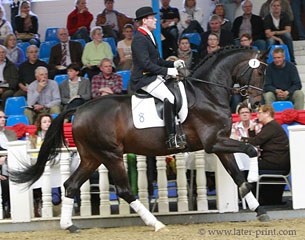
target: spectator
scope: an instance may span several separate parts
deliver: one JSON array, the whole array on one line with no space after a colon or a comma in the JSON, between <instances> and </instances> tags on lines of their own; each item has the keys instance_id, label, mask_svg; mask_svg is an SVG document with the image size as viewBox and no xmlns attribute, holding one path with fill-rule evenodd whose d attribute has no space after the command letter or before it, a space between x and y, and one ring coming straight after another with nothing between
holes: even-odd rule
<instances>
[{"instance_id":1,"label":"spectator","mask_svg":"<svg viewBox=\"0 0 305 240\"><path fill-rule=\"evenodd\" d=\"M280 172L283 174L288 174L290 170L290 163L289 142L288 138L285 132L279 123L274 120L274 108L270 105L264 105L260 107L258 114L258 120L263 126L260 132L256 136L244 139L247 142L255 146L259 146L261 154L259 158L258 165L259 172L272 170L275 171ZM269 205L282 204L282 196L284 189L285 185L264 185L260 187L259 202L262 205Z\"/></svg>"},{"instance_id":2,"label":"spectator","mask_svg":"<svg viewBox=\"0 0 305 240\"><path fill-rule=\"evenodd\" d=\"M61 98L61 102L64 107L64 109L68 109L80 106L81 105L90 99L91 99L91 90L90 81L87 79L79 76L80 72L80 67L76 64L72 63L67 67L67 71L69 78L61 83L59 87Z\"/></svg>"},{"instance_id":3,"label":"spectator","mask_svg":"<svg viewBox=\"0 0 305 240\"><path fill-rule=\"evenodd\" d=\"M12 62L18 67L26 60L23 50L17 46L17 40L15 34L11 33L9 34L8 34L4 42L4 46L7 48L7 58Z\"/></svg>"},{"instance_id":4,"label":"spectator","mask_svg":"<svg viewBox=\"0 0 305 240\"><path fill-rule=\"evenodd\" d=\"M305 12L305 2L302 0L292 0L294 1L290 1L290 3L294 17L294 26L296 30L297 28L298 35L298 39L301 40L305 40L305 28L302 22L301 15L302 7L303 5L303 12Z\"/></svg>"},{"instance_id":5,"label":"spectator","mask_svg":"<svg viewBox=\"0 0 305 240\"><path fill-rule=\"evenodd\" d=\"M170 6L170 0L161 0L162 7L160 9L161 28L161 32L164 38L165 38L162 42L162 47L163 57L164 59L171 55L176 55L176 54L178 47L178 43L177 45L179 35L179 31L178 30L177 25L180 20L179 10L176 8Z\"/></svg>"},{"instance_id":6,"label":"spectator","mask_svg":"<svg viewBox=\"0 0 305 240\"><path fill-rule=\"evenodd\" d=\"M218 0L219 3L223 4L225 11L226 15L225 17L232 23L234 21L235 17L236 11L242 0Z\"/></svg>"},{"instance_id":7,"label":"spectator","mask_svg":"<svg viewBox=\"0 0 305 240\"><path fill-rule=\"evenodd\" d=\"M34 14L31 10L31 5L30 1L22 1L19 7L19 13L15 18L15 27L16 27L15 31L17 38L23 41L29 41L31 45L32 44L38 46L40 45L40 42L38 32L38 20L37 15Z\"/></svg>"},{"instance_id":8,"label":"spectator","mask_svg":"<svg viewBox=\"0 0 305 240\"><path fill-rule=\"evenodd\" d=\"M13 63L6 57L6 53L7 49L4 46L0 45L0 89L1 105L4 110L6 100L8 97L12 97L17 89L18 85L18 70L14 63Z\"/></svg>"},{"instance_id":9,"label":"spectator","mask_svg":"<svg viewBox=\"0 0 305 240\"><path fill-rule=\"evenodd\" d=\"M284 49L280 48L275 48L272 54L274 59L272 63L267 66L266 73L266 79L264 87L264 98L266 104L272 104L272 102L277 101L288 100L294 102L294 108L298 110L304 110L304 94L301 90L302 86L298 72L297 68L291 63L285 60L285 54Z\"/></svg>"},{"instance_id":10,"label":"spectator","mask_svg":"<svg viewBox=\"0 0 305 240\"><path fill-rule=\"evenodd\" d=\"M252 137L259 133L261 130L261 124L258 124L255 120L251 120L251 112L252 112L251 108L249 108L247 104L241 104L238 109L238 113L240 121L233 123L232 125L230 138L240 141L243 139L241 138L247 138ZM246 177L250 177L250 179L248 178L248 181L252 181L251 176L252 175L248 176L248 173L251 167L251 158L247 155L243 153L234 153L235 158L239 168L242 171L244 171ZM257 158L255 161L256 167L257 165ZM257 176L257 171L256 174Z\"/></svg>"},{"instance_id":11,"label":"spectator","mask_svg":"<svg viewBox=\"0 0 305 240\"><path fill-rule=\"evenodd\" d=\"M231 21L226 18L225 17L225 9L223 4L216 4L215 9L213 13L214 14L218 15L221 19L221 29L223 29L227 31L231 31L232 25Z\"/></svg>"},{"instance_id":12,"label":"spectator","mask_svg":"<svg viewBox=\"0 0 305 240\"><path fill-rule=\"evenodd\" d=\"M68 32L66 28L60 28L57 30L57 34L59 41L61 42L51 48L51 51L49 61L50 74L50 78L53 79L54 76L58 74L66 74L67 72L67 66L71 64L71 63L75 63L82 67L81 56L82 58L82 51L83 51L81 43L74 41L69 41L69 36Z\"/></svg>"},{"instance_id":13,"label":"spectator","mask_svg":"<svg viewBox=\"0 0 305 240\"><path fill-rule=\"evenodd\" d=\"M87 73L90 80L92 79L92 77L100 72L99 66L101 59L106 58L113 60L113 54L111 48L109 44L103 41L103 32L101 26L97 26L92 29L90 34L92 39L92 41L86 44L83 53L82 58L82 62L85 67L84 71L82 72Z\"/></svg>"},{"instance_id":14,"label":"spectator","mask_svg":"<svg viewBox=\"0 0 305 240\"><path fill-rule=\"evenodd\" d=\"M286 44L289 50L290 57L292 62L295 64L295 59L294 55L293 42L291 34L291 21L290 21L288 16L285 12L281 11L281 1L279 0L272 0L271 5L270 3L271 9L270 14L268 15L264 18L264 22L265 34L267 38L267 48L274 44L278 43L281 44Z\"/></svg>"},{"instance_id":15,"label":"spectator","mask_svg":"<svg viewBox=\"0 0 305 240\"><path fill-rule=\"evenodd\" d=\"M61 102L58 84L53 80L48 79L48 71L46 67L39 66L35 71L36 80L29 85L27 94L27 98L28 108L25 109L24 114L28 117L30 124L34 123L36 119L38 114L45 113L53 114L56 113L56 114L60 113L60 102Z\"/></svg>"},{"instance_id":16,"label":"spectator","mask_svg":"<svg viewBox=\"0 0 305 240\"><path fill-rule=\"evenodd\" d=\"M9 21L6 20L6 15L4 7L0 3L0 44L3 44L8 34L13 33L12 27Z\"/></svg>"},{"instance_id":17,"label":"spectator","mask_svg":"<svg viewBox=\"0 0 305 240\"><path fill-rule=\"evenodd\" d=\"M104 36L107 37L111 37L115 38L116 42L123 39L124 37L123 32L125 24L133 24L133 19L129 17L124 14L119 12L116 10L114 10L114 0L104 0L105 8L102 12L97 15L96 24L96 26L100 26L103 28Z\"/></svg>"},{"instance_id":18,"label":"spectator","mask_svg":"<svg viewBox=\"0 0 305 240\"><path fill-rule=\"evenodd\" d=\"M129 24L126 24L124 27L123 34L125 37L123 40L119 41L117 45L117 49L119 56L120 60L118 65L117 70L130 70L132 66L132 58L131 45L133 37L133 34L134 30L133 25Z\"/></svg>"},{"instance_id":19,"label":"spectator","mask_svg":"<svg viewBox=\"0 0 305 240\"><path fill-rule=\"evenodd\" d=\"M28 86L30 84L35 80L35 69L40 66L48 67L48 65L44 62L38 59L38 50L37 46L34 45L30 45L27 49L27 55L28 59L19 66L19 77L18 82L19 90L13 95L16 96L27 96Z\"/></svg>"},{"instance_id":20,"label":"spectator","mask_svg":"<svg viewBox=\"0 0 305 240\"><path fill-rule=\"evenodd\" d=\"M219 43L219 39L218 35L214 33L210 33L208 37L208 44L206 48L207 49L205 49L201 52L202 56L203 57L204 57L209 54L219 49L220 49Z\"/></svg>"},{"instance_id":21,"label":"spectator","mask_svg":"<svg viewBox=\"0 0 305 240\"><path fill-rule=\"evenodd\" d=\"M289 2L288 0L279 0L281 1L282 11L286 13L288 15L291 22L294 20L294 16ZM264 19L266 16L270 14L270 10L271 8L270 3L271 5L272 0L267 0L266 2L262 4L259 15ZM290 0L292 1L294 0Z\"/></svg>"},{"instance_id":22,"label":"spectator","mask_svg":"<svg viewBox=\"0 0 305 240\"><path fill-rule=\"evenodd\" d=\"M196 2L196 0L184 0L184 7L185 8L180 11L180 22L179 20L177 27L178 25L179 32L181 35L185 33L193 33L195 32L200 33L204 32L203 27L203 13L201 9L197 7Z\"/></svg>"},{"instance_id":23,"label":"spectator","mask_svg":"<svg viewBox=\"0 0 305 240\"><path fill-rule=\"evenodd\" d=\"M16 31L15 22L15 16L18 15L19 8L20 4L20 1L18 0L12 0L14 1L10 1L11 17L11 24L14 32Z\"/></svg>"},{"instance_id":24,"label":"spectator","mask_svg":"<svg viewBox=\"0 0 305 240\"><path fill-rule=\"evenodd\" d=\"M243 34L248 34L252 37L253 41L253 45L257 47L260 50L266 50L266 45L264 28L264 24L262 18L252 13L252 9L253 5L251 1L247 0L242 2L242 9L244 13L243 15L238 17L234 20L232 30L233 36L235 40L235 44L238 45Z\"/></svg>"},{"instance_id":25,"label":"spectator","mask_svg":"<svg viewBox=\"0 0 305 240\"><path fill-rule=\"evenodd\" d=\"M76 0L75 3L75 9L68 15L67 22L67 28L71 37L71 39L83 39L87 42L91 41L90 40L89 35L90 29L90 25L93 19L93 16L89 11L87 7L87 1L85 0Z\"/></svg>"},{"instance_id":26,"label":"spectator","mask_svg":"<svg viewBox=\"0 0 305 240\"><path fill-rule=\"evenodd\" d=\"M101 60L99 67L101 72L97 75L95 75L92 79L92 98L97 98L95 97L102 96L112 94L120 94L122 91L122 78L120 75L113 73L112 68L112 60L107 58L105 58Z\"/></svg>"},{"instance_id":27,"label":"spectator","mask_svg":"<svg viewBox=\"0 0 305 240\"><path fill-rule=\"evenodd\" d=\"M247 33L245 33L241 35L240 38L240 45L246 47L252 47L252 37Z\"/></svg>"},{"instance_id":28,"label":"spectator","mask_svg":"<svg viewBox=\"0 0 305 240\"><path fill-rule=\"evenodd\" d=\"M211 33L213 33L217 35L219 39L219 46L222 47L229 45L233 45L233 38L232 33L223 29L221 29L221 19L218 15L214 14L215 15L212 15L209 23L210 29L209 31L205 32L201 35L201 52L205 50L207 48L208 44L208 38Z\"/></svg>"},{"instance_id":29,"label":"spectator","mask_svg":"<svg viewBox=\"0 0 305 240\"><path fill-rule=\"evenodd\" d=\"M178 59L180 59L184 60L186 67L188 70L192 70L194 66L198 63L198 56L197 52L193 52L191 48L190 42L188 38L186 37L181 37L179 40L177 55Z\"/></svg>"},{"instance_id":30,"label":"spectator","mask_svg":"<svg viewBox=\"0 0 305 240\"><path fill-rule=\"evenodd\" d=\"M5 156L0 156L0 178L2 193L2 200L3 212L4 218L10 218L10 199L9 186L8 175L7 168L8 170L7 161L7 157ZM17 140L17 137L15 132L11 130L6 129L5 126L6 122L6 118L5 114L3 110L0 110L0 134L1 138L0 145L0 150L6 150L7 148L7 144L9 141L13 141Z\"/></svg>"}]
</instances>

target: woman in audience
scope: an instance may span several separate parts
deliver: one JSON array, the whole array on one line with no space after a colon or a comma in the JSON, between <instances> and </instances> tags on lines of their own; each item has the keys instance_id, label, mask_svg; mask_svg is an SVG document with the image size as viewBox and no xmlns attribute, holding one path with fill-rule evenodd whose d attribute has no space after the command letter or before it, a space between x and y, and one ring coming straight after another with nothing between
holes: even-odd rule
<instances>
[{"instance_id":1,"label":"woman in audience","mask_svg":"<svg viewBox=\"0 0 305 240\"><path fill-rule=\"evenodd\" d=\"M215 9L213 13L219 16L220 16L221 20L221 29L227 30L227 31L231 32L232 26L231 22L227 19L225 17L225 12L224 5L222 4L216 4Z\"/></svg>"},{"instance_id":2,"label":"woman in audience","mask_svg":"<svg viewBox=\"0 0 305 240\"><path fill-rule=\"evenodd\" d=\"M68 109L80 106L81 105L86 101L90 99L91 99L91 91L90 82L87 78L79 77L80 72L80 68L77 64L71 63L67 68L67 73L69 77L68 79L63 81L59 87L60 91L61 99L61 101L64 107L64 109Z\"/></svg>"},{"instance_id":3,"label":"woman in audience","mask_svg":"<svg viewBox=\"0 0 305 240\"><path fill-rule=\"evenodd\" d=\"M201 52L201 56L204 57L208 54L213 52L219 49L220 49L219 43L219 39L218 35L214 33L210 33L208 37L208 44L207 49Z\"/></svg>"},{"instance_id":4,"label":"woman in audience","mask_svg":"<svg viewBox=\"0 0 305 240\"><path fill-rule=\"evenodd\" d=\"M26 60L25 55L22 49L17 46L17 40L15 34L11 33L10 34L9 33L5 39L4 44L4 45L7 49L7 58L17 66L17 67Z\"/></svg>"},{"instance_id":5,"label":"woman in audience","mask_svg":"<svg viewBox=\"0 0 305 240\"><path fill-rule=\"evenodd\" d=\"M6 15L4 7L0 4L0 44L3 44L5 39L7 36L9 34L13 32L12 27L9 21L6 20Z\"/></svg>"},{"instance_id":6,"label":"woman in audience","mask_svg":"<svg viewBox=\"0 0 305 240\"><path fill-rule=\"evenodd\" d=\"M16 33L17 39L19 39L23 41L29 41L31 45L35 45L39 47L40 43L38 32L38 20L37 15L32 12L31 10L31 6L30 1L22 1L19 7L19 14L15 17L15 21Z\"/></svg>"},{"instance_id":7,"label":"woman in audience","mask_svg":"<svg viewBox=\"0 0 305 240\"><path fill-rule=\"evenodd\" d=\"M253 145L254 146L259 146L261 154L259 158L258 165L259 171L262 172L275 171L281 174L288 174L290 170L290 164L289 141L287 135L281 126L274 118L274 108L270 105L264 105L260 107L258 114L258 120L263 126L260 132L256 136L248 138L243 138L244 141ZM261 205L273 205L282 204L282 196L284 189L284 185L264 185L260 188L259 201Z\"/></svg>"},{"instance_id":8,"label":"woman in audience","mask_svg":"<svg viewBox=\"0 0 305 240\"><path fill-rule=\"evenodd\" d=\"M71 37L71 39L83 39L87 42L91 41L90 40L89 35L90 29L90 25L93 19L93 16L89 11L87 7L87 1L85 0L76 0L75 3L75 9L68 15L67 22L67 28Z\"/></svg>"},{"instance_id":9,"label":"woman in audience","mask_svg":"<svg viewBox=\"0 0 305 240\"><path fill-rule=\"evenodd\" d=\"M132 58L131 45L133 37L134 28L132 24L125 24L123 30L123 34L125 37L124 39L118 42L117 46L117 50L119 55L120 61L118 65L117 70L130 70L132 66Z\"/></svg>"},{"instance_id":10,"label":"woman in audience","mask_svg":"<svg viewBox=\"0 0 305 240\"><path fill-rule=\"evenodd\" d=\"M200 8L196 7L196 0L184 0L184 9L180 11L180 20L178 24L178 28L180 33L182 34L187 33L192 33L196 32L201 33L204 31L203 28L203 21L204 19L202 10Z\"/></svg>"},{"instance_id":11,"label":"woman in audience","mask_svg":"<svg viewBox=\"0 0 305 240\"><path fill-rule=\"evenodd\" d=\"M197 64L198 60L198 56L197 52L193 52L188 38L186 37L181 37L179 40L178 44L177 57L180 59L184 60L186 67L188 70L192 70L195 65Z\"/></svg>"},{"instance_id":12,"label":"woman in audience","mask_svg":"<svg viewBox=\"0 0 305 240\"><path fill-rule=\"evenodd\" d=\"M85 74L87 73L90 80L91 80L93 76L98 74L100 71L99 66L101 59L106 58L113 60L113 54L111 48L109 44L103 41L103 32L101 26L97 26L93 28L92 29L90 33L90 34L92 41L86 44L83 53L82 58L82 62L85 68L84 67L83 73Z\"/></svg>"}]
</instances>

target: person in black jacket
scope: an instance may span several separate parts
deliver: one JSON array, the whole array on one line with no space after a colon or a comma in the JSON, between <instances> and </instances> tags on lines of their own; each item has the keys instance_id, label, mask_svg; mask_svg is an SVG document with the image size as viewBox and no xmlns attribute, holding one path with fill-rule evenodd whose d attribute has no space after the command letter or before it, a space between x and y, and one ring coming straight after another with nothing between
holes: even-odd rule
<instances>
[{"instance_id":1,"label":"person in black jacket","mask_svg":"<svg viewBox=\"0 0 305 240\"><path fill-rule=\"evenodd\" d=\"M253 5L251 1L247 0L242 3L242 9L244 13L243 15L236 18L233 23L232 31L234 40L236 45L239 45L239 40L242 35L246 33L252 36L253 44L255 46L260 50L266 50L266 45L264 29L264 24L262 18L252 13L252 9Z\"/></svg>"},{"instance_id":2,"label":"person in black jacket","mask_svg":"<svg viewBox=\"0 0 305 240\"><path fill-rule=\"evenodd\" d=\"M136 91L141 89L164 102L164 120L168 136L168 140L166 142L169 149L184 148L185 146L185 138L182 134L180 135L176 134L176 129L174 107L175 100L174 96L167 87L164 82L164 77L168 75L174 77L176 77L178 73L177 69L181 68L185 65L183 60L178 60L174 62L164 60L160 57L156 42L152 32L156 27L157 20L154 15L155 15L151 7L141 7L136 12L136 19L139 23L140 27L136 31L131 47L132 49L133 69L131 77L130 86L132 91Z\"/></svg>"}]
</instances>

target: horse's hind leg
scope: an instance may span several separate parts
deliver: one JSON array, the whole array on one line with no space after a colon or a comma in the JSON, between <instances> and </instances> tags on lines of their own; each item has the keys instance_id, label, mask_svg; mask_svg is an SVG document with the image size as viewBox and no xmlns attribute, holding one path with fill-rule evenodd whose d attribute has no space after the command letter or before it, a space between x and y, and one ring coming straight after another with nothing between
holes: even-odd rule
<instances>
[{"instance_id":1,"label":"horse's hind leg","mask_svg":"<svg viewBox=\"0 0 305 240\"><path fill-rule=\"evenodd\" d=\"M139 215L146 225L154 227L155 231L159 231L161 229L165 227L165 226L162 222L158 221L154 215L138 200L134 197L131 191L126 170L123 162L122 158L118 160L117 159L116 164L112 164L116 161L112 161L107 167L116 186L118 196L126 201L135 212L139 214Z\"/></svg>"},{"instance_id":2,"label":"horse's hind leg","mask_svg":"<svg viewBox=\"0 0 305 240\"><path fill-rule=\"evenodd\" d=\"M97 159L93 158L82 157L82 161L79 166L73 174L66 180L64 184L65 190L65 196L62 202L62 209L61 214L60 225L62 229L66 229L73 233L79 232L79 228L73 224L72 219L73 206L74 202L74 198L78 192L83 183L89 179L92 174L98 167L100 163ZM87 164L83 164L84 161Z\"/></svg>"},{"instance_id":3,"label":"horse's hind leg","mask_svg":"<svg viewBox=\"0 0 305 240\"><path fill-rule=\"evenodd\" d=\"M259 204L259 203L251 191L251 185L247 182L246 181L236 162L235 158L233 154L230 154L216 153L223 165L232 178L239 188L240 197L245 198L247 202L250 209L251 210L257 212L257 217L259 221L269 221L269 217L266 212Z\"/></svg>"}]
</instances>

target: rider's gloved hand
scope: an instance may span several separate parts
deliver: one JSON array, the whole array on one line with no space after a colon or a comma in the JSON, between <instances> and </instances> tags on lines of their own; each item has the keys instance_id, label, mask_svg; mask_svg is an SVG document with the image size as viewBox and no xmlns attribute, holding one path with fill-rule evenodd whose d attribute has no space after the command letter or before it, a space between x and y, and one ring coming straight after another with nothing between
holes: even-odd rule
<instances>
[{"instance_id":1,"label":"rider's gloved hand","mask_svg":"<svg viewBox=\"0 0 305 240\"><path fill-rule=\"evenodd\" d=\"M174 67L177 69L185 68L185 64L184 60L178 59L180 60L176 60L174 63Z\"/></svg>"},{"instance_id":2,"label":"rider's gloved hand","mask_svg":"<svg viewBox=\"0 0 305 240\"><path fill-rule=\"evenodd\" d=\"M178 74L178 72L176 68L168 68L167 71L167 75L173 78L176 78Z\"/></svg>"}]
</instances>

